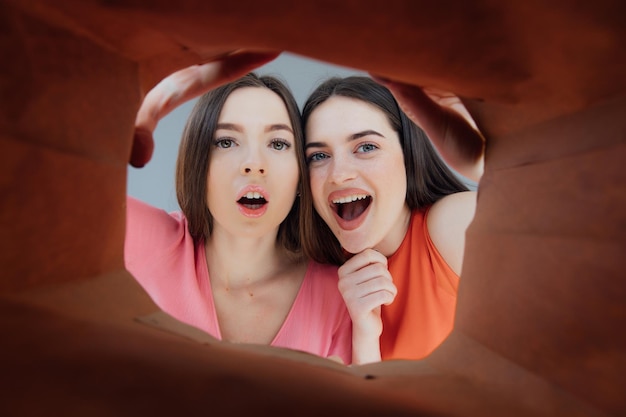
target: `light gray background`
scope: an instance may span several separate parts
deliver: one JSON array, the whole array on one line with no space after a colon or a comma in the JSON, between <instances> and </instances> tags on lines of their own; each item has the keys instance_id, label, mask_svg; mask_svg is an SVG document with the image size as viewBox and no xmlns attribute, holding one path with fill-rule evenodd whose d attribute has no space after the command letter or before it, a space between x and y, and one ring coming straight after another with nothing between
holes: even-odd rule
<instances>
[{"instance_id":1,"label":"light gray background","mask_svg":"<svg viewBox=\"0 0 626 417\"><path fill-rule=\"evenodd\" d=\"M187 118L197 100L191 100L173 111L160 121L154 133L155 147L151 161L145 167L137 169L129 166L127 182L127 193L153 206L161 208L169 212L179 210L175 192L175 165L180 138ZM267 74L276 76L285 82L291 90L301 108L309 94L322 81L331 76L346 76L356 74L367 75L364 71L329 64L289 53L283 53L273 61L255 70L259 74ZM475 189L475 184L460 177L470 188Z\"/></svg>"}]
</instances>

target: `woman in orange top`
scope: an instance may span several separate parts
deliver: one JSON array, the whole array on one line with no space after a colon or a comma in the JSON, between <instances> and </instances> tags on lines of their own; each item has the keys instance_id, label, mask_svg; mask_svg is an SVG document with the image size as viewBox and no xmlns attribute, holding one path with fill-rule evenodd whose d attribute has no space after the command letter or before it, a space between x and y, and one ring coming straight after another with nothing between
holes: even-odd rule
<instances>
[{"instance_id":1,"label":"woman in orange top","mask_svg":"<svg viewBox=\"0 0 626 417\"><path fill-rule=\"evenodd\" d=\"M474 127L458 113L441 106L421 89L380 80L394 90L394 95L384 86L367 77L330 78L311 94L303 109L307 162L314 207L308 211L304 239L305 250L317 261L341 265L339 286L353 321L353 363L365 363L385 359L419 359L427 355L441 343L453 328L457 289L463 256L466 230L474 215L477 195L460 182L441 160L422 129L416 126L400 108L394 96L401 100L408 114L422 126L446 161L468 178L477 180L482 170L483 139Z\"/></svg>"}]
</instances>

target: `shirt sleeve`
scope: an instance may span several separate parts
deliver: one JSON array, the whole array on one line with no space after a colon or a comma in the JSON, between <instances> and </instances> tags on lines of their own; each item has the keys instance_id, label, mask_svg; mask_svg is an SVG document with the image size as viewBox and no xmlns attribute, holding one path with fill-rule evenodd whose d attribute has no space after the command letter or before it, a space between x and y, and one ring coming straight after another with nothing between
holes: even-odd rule
<instances>
[{"instance_id":1,"label":"shirt sleeve","mask_svg":"<svg viewBox=\"0 0 626 417\"><path fill-rule=\"evenodd\" d=\"M175 255L177 249L186 238L186 222L181 213L170 214L163 210L149 205L128 195L127 200L126 234L124 251L125 265L128 270L145 289L156 283L150 282L158 276L154 272L167 265L171 257Z\"/></svg>"}]
</instances>

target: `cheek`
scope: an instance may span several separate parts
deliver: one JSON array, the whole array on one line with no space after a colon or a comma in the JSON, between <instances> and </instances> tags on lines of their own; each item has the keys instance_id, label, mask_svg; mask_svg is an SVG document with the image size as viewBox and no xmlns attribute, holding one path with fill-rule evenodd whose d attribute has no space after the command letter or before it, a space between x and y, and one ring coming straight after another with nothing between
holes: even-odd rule
<instances>
[{"instance_id":1,"label":"cheek","mask_svg":"<svg viewBox=\"0 0 626 417\"><path fill-rule=\"evenodd\" d=\"M389 201L396 205L404 205L406 200L407 184L406 171L405 171L403 162L395 165L396 168L390 171L388 181L389 187L389 191L392 195Z\"/></svg>"},{"instance_id":2,"label":"cheek","mask_svg":"<svg viewBox=\"0 0 626 417\"><path fill-rule=\"evenodd\" d=\"M386 162L387 174L389 181L393 181L393 185L397 187L402 187L406 188L406 172L404 159L402 150L399 146Z\"/></svg>"},{"instance_id":3,"label":"cheek","mask_svg":"<svg viewBox=\"0 0 626 417\"><path fill-rule=\"evenodd\" d=\"M319 200L324 198L324 189L325 177L321 169L315 169L309 171L310 186L314 200L317 206Z\"/></svg>"},{"instance_id":4,"label":"cheek","mask_svg":"<svg viewBox=\"0 0 626 417\"><path fill-rule=\"evenodd\" d=\"M218 184L213 184L211 181L211 176L209 176L207 180L206 195L206 204L209 209L210 213L214 211L214 203L215 197L219 192L220 191L216 188Z\"/></svg>"},{"instance_id":5,"label":"cheek","mask_svg":"<svg viewBox=\"0 0 626 417\"><path fill-rule=\"evenodd\" d=\"M210 200L214 204L217 198L221 196L226 196L226 185L229 183L225 176L224 172L220 165L212 162L210 166L209 166L206 184L206 202L208 207Z\"/></svg>"},{"instance_id":6,"label":"cheek","mask_svg":"<svg viewBox=\"0 0 626 417\"><path fill-rule=\"evenodd\" d=\"M297 189L300 177L300 173L298 165L297 160L290 161L286 164L284 159L279 159L272 165L276 171L277 176L276 176L283 185L283 187L295 193Z\"/></svg>"},{"instance_id":7,"label":"cheek","mask_svg":"<svg viewBox=\"0 0 626 417\"><path fill-rule=\"evenodd\" d=\"M392 165L395 169L390 170L390 173L393 177L393 183L398 187L406 189L406 183L407 181L406 176L406 172L403 161L399 161Z\"/></svg>"}]
</instances>

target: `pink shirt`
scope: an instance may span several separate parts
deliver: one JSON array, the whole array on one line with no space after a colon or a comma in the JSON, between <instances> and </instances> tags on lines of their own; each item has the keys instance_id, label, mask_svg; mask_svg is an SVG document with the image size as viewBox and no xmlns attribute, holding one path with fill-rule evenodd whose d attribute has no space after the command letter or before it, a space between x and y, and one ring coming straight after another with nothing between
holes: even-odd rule
<instances>
[{"instance_id":1,"label":"pink shirt","mask_svg":"<svg viewBox=\"0 0 626 417\"><path fill-rule=\"evenodd\" d=\"M127 226L125 246L126 267L161 309L178 320L203 330L218 339L222 339L214 303L203 242L195 244L188 232L186 218L180 213L167 213L128 196L127 201ZM304 280L288 315L270 346L304 351L324 357L340 356L347 364L351 363L351 322L342 297L337 287L338 276L336 266L318 264L310 261Z\"/></svg>"}]
</instances>

